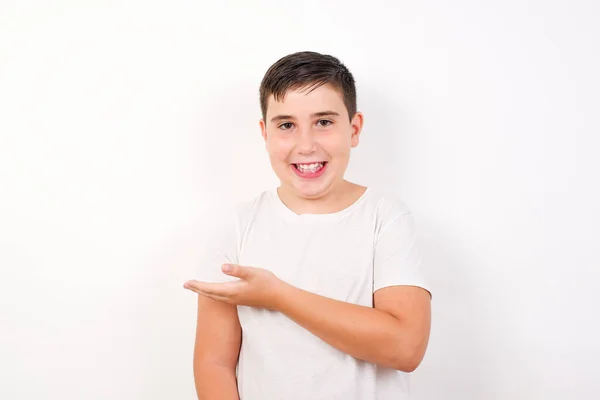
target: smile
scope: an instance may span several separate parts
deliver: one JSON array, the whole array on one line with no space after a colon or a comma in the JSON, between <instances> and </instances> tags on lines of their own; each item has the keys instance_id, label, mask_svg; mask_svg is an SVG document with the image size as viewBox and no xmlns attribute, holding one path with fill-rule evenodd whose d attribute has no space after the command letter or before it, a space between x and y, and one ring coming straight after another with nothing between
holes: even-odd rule
<instances>
[{"instance_id":1,"label":"smile","mask_svg":"<svg viewBox=\"0 0 600 400\"><path fill-rule=\"evenodd\" d=\"M313 179L317 178L323 174L326 169L328 162L317 162L313 163L292 164L292 168L298 176L308 179Z\"/></svg>"}]
</instances>

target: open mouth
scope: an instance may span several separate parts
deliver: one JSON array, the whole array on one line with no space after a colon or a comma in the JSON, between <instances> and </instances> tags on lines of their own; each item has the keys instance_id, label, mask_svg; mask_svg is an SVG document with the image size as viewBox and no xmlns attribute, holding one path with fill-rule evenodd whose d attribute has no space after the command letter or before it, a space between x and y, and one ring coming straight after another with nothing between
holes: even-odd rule
<instances>
[{"instance_id":1,"label":"open mouth","mask_svg":"<svg viewBox=\"0 0 600 400\"><path fill-rule=\"evenodd\" d=\"M293 169L297 176L303 179L316 179L323 175L327 168L328 162L322 162L307 163L295 164L291 164L291 168Z\"/></svg>"},{"instance_id":2,"label":"open mouth","mask_svg":"<svg viewBox=\"0 0 600 400\"><path fill-rule=\"evenodd\" d=\"M319 172L320 170L324 168L327 163L328 162L316 162L314 163L313 163L292 164L296 170L302 173L309 174L313 174Z\"/></svg>"}]
</instances>

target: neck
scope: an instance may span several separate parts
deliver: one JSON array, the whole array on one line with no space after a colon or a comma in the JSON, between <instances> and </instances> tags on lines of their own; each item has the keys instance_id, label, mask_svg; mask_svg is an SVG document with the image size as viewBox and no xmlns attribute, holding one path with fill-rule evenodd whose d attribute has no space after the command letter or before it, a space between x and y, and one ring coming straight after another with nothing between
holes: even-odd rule
<instances>
[{"instance_id":1,"label":"neck","mask_svg":"<svg viewBox=\"0 0 600 400\"><path fill-rule=\"evenodd\" d=\"M322 196L310 198L300 196L293 190L281 186L277 189L277 193L281 201L291 210L297 214L325 214L338 212L345 209L354 203L364 194L366 187L362 186L343 180L337 187L324 193Z\"/></svg>"}]
</instances>

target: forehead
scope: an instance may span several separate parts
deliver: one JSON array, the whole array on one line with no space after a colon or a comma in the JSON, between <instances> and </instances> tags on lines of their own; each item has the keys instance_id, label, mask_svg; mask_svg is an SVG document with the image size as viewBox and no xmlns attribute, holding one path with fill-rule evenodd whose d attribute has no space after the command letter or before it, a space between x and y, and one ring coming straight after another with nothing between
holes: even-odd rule
<instances>
[{"instance_id":1,"label":"forehead","mask_svg":"<svg viewBox=\"0 0 600 400\"><path fill-rule=\"evenodd\" d=\"M277 102L272 94L270 95L267 104L267 111L266 113L267 121L271 116L284 114L294 116L300 118L308 116L314 113L325 111L333 111L338 112L341 116L347 113L343 98L342 93L330 84L325 84L315 89L309 86L287 91Z\"/></svg>"}]
</instances>

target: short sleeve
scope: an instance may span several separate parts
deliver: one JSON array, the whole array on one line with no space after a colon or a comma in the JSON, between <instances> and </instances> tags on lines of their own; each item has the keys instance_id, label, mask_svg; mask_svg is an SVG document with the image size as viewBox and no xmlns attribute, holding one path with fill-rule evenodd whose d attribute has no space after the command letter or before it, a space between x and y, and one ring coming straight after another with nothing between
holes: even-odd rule
<instances>
[{"instance_id":1,"label":"short sleeve","mask_svg":"<svg viewBox=\"0 0 600 400\"><path fill-rule=\"evenodd\" d=\"M206 282L224 282L237 280L237 278L224 274L221 269L223 264L227 263L238 264L238 247L239 229L235 209L229 210L214 210L207 212L202 220L202 228L203 234L201 238L199 264L197 268L197 276L195 279Z\"/></svg>"},{"instance_id":2,"label":"short sleeve","mask_svg":"<svg viewBox=\"0 0 600 400\"><path fill-rule=\"evenodd\" d=\"M388 286L406 285L422 287L431 293L422 270L422 250L420 246L413 216L410 211L406 211L393 218L390 222L383 225L381 229L375 245L373 273L373 292Z\"/></svg>"}]
</instances>

